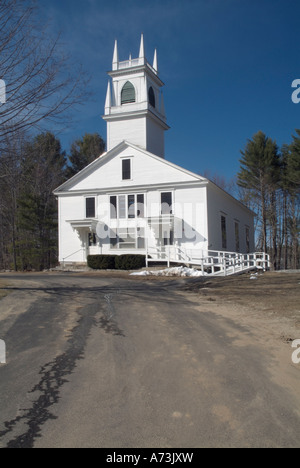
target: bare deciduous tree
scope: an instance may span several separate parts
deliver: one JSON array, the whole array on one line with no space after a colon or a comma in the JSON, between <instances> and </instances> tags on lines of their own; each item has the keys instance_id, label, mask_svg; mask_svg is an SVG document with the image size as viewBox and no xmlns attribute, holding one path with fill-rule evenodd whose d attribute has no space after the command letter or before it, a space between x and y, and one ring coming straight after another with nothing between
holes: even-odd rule
<instances>
[{"instance_id":1,"label":"bare deciduous tree","mask_svg":"<svg viewBox=\"0 0 300 468\"><path fill-rule=\"evenodd\" d=\"M63 122L66 117L66 111L76 104L82 103L87 96L87 82L82 72L70 66L69 58L62 53L59 46L59 38L49 39L49 33L44 24L41 28L38 22L37 8L32 0L1 0L0 5L0 78L6 82L6 103L0 106L0 150L3 137L17 131L35 128L41 129L40 125L42 121Z\"/></svg>"}]
</instances>

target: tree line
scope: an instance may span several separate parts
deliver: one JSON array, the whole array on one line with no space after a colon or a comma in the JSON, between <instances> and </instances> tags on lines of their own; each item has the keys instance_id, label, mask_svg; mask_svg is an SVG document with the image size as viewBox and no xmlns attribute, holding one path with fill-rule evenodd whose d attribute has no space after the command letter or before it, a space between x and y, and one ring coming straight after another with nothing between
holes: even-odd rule
<instances>
[{"instance_id":1,"label":"tree line","mask_svg":"<svg viewBox=\"0 0 300 468\"><path fill-rule=\"evenodd\" d=\"M58 240L57 203L52 191L102 154L105 149L105 143L99 134L87 134L81 139L77 140L72 144L69 157L62 149L60 141L50 132L46 132L28 140L19 134L14 133L14 138L6 138L5 152L2 150L0 160L0 220L0 269L29 270L39 270L48 269L57 265L58 249Z\"/></svg>"},{"instance_id":2,"label":"tree line","mask_svg":"<svg viewBox=\"0 0 300 468\"><path fill-rule=\"evenodd\" d=\"M296 134L292 136L291 144L284 144L280 149L275 141L268 137L261 131L257 133L248 141L242 154L240 171L237 175L237 184L239 188L239 198L256 213L256 247L258 251L262 251L270 254L272 266L274 270L293 268L300 268L299 259L300 197L300 130L296 130Z\"/></svg>"},{"instance_id":3,"label":"tree line","mask_svg":"<svg viewBox=\"0 0 300 468\"><path fill-rule=\"evenodd\" d=\"M54 37L52 25L41 21L41 13L38 3L34 0L0 0L0 67L1 93L5 92L0 101L0 269L43 269L55 264L57 260L57 213L56 202L51 191L78 170L78 158L84 166L88 158L82 145L91 139L97 146L100 136L87 137L71 146L70 162L62 149L59 140L51 133L47 132L47 128L57 126L66 128L66 121L71 126L72 116L70 110L86 102L90 96L87 74L65 54L58 34ZM105 145L101 138L101 148Z\"/></svg>"}]
</instances>

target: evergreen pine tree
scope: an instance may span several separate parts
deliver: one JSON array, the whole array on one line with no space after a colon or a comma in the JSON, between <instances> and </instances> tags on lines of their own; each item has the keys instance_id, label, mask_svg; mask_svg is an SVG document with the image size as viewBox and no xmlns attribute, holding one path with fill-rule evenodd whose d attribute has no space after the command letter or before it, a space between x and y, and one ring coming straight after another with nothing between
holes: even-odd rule
<instances>
[{"instance_id":1,"label":"evergreen pine tree","mask_svg":"<svg viewBox=\"0 0 300 468\"><path fill-rule=\"evenodd\" d=\"M83 138L75 141L71 146L71 153L69 157L69 165L66 171L66 176L67 178L71 177L79 172L96 159L104 153L105 149L105 143L101 136L97 133L91 134L86 133Z\"/></svg>"},{"instance_id":2,"label":"evergreen pine tree","mask_svg":"<svg viewBox=\"0 0 300 468\"><path fill-rule=\"evenodd\" d=\"M50 133L45 133L37 136L26 148L26 154L22 162L22 189L19 200L19 209L18 211L20 236L19 240L20 248L21 265L23 269L33 268L40 270L45 268L49 268L56 263L57 255L57 213L56 200L52 193L55 188L63 181L63 176L65 168L66 160L64 152L62 152L60 142Z\"/></svg>"},{"instance_id":3,"label":"evergreen pine tree","mask_svg":"<svg viewBox=\"0 0 300 468\"><path fill-rule=\"evenodd\" d=\"M244 151L240 151L243 157L240 161L241 165L240 171L238 174L238 185L252 193L252 195L257 201L257 207L261 217L261 230L262 248L266 253L268 250L267 233L268 217L272 219L273 227L273 251L276 246L276 230L275 226L276 220L276 215L274 211L276 203L275 197L275 193L279 178L279 170L280 162L276 142L267 137L263 132L259 131L253 137L247 144ZM271 198L271 204L268 203Z\"/></svg>"}]
</instances>

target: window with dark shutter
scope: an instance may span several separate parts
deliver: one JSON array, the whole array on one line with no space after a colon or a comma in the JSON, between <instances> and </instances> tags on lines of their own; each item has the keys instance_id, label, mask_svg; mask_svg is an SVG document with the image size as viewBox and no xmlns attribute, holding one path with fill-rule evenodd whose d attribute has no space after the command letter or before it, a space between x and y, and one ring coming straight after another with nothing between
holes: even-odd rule
<instances>
[{"instance_id":1,"label":"window with dark shutter","mask_svg":"<svg viewBox=\"0 0 300 468\"><path fill-rule=\"evenodd\" d=\"M150 86L148 95L149 99L149 104L153 107L155 108L155 96L154 91L152 87L151 88Z\"/></svg>"},{"instance_id":2,"label":"window with dark shutter","mask_svg":"<svg viewBox=\"0 0 300 468\"><path fill-rule=\"evenodd\" d=\"M95 198L86 198L86 218L95 218Z\"/></svg>"},{"instance_id":3,"label":"window with dark shutter","mask_svg":"<svg viewBox=\"0 0 300 468\"><path fill-rule=\"evenodd\" d=\"M132 219L135 218L135 195L128 195L128 218Z\"/></svg>"},{"instance_id":4,"label":"window with dark shutter","mask_svg":"<svg viewBox=\"0 0 300 468\"><path fill-rule=\"evenodd\" d=\"M136 101L135 96L135 89L133 85L129 81L127 82L126 82L121 92L121 104L133 103Z\"/></svg>"},{"instance_id":5,"label":"window with dark shutter","mask_svg":"<svg viewBox=\"0 0 300 468\"><path fill-rule=\"evenodd\" d=\"M117 214L118 216L117 209L117 197L115 196L111 196L110 199L110 215L111 219L117 219Z\"/></svg>"},{"instance_id":6,"label":"window with dark shutter","mask_svg":"<svg viewBox=\"0 0 300 468\"><path fill-rule=\"evenodd\" d=\"M137 217L140 218L144 218L145 214L144 196L144 194L138 194L137 197Z\"/></svg>"},{"instance_id":7,"label":"window with dark shutter","mask_svg":"<svg viewBox=\"0 0 300 468\"><path fill-rule=\"evenodd\" d=\"M122 180L130 180L131 178L131 161L130 159L126 159L122 161Z\"/></svg>"},{"instance_id":8,"label":"window with dark shutter","mask_svg":"<svg viewBox=\"0 0 300 468\"><path fill-rule=\"evenodd\" d=\"M168 215L172 214L172 193L170 192L163 192L165 193L161 193L161 214L164 215Z\"/></svg>"}]
</instances>

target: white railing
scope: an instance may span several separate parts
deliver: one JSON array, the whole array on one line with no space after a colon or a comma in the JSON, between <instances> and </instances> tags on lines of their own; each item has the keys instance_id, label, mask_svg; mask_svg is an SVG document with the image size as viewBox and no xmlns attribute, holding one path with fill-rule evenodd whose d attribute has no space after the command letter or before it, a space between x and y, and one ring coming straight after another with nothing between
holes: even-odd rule
<instances>
[{"instance_id":1,"label":"white railing","mask_svg":"<svg viewBox=\"0 0 300 468\"><path fill-rule=\"evenodd\" d=\"M173 263L185 264L191 266L200 267L203 274L218 275L222 275L226 276L240 272L259 268L265 271L270 268L270 258L268 254L260 252L245 254L235 252L194 250L188 250L183 247L175 246L165 246L158 248L148 248L146 255L146 266L148 267L150 263L158 263L160 262L167 263L168 267Z\"/></svg>"},{"instance_id":2,"label":"white railing","mask_svg":"<svg viewBox=\"0 0 300 468\"><path fill-rule=\"evenodd\" d=\"M157 70L155 70L151 64L143 57L141 57L139 58L129 59L125 61L117 62L119 63L115 64L115 69L120 70L121 70L133 67L141 66L145 65L149 67L152 72L157 75Z\"/></svg>"}]
</instances>

